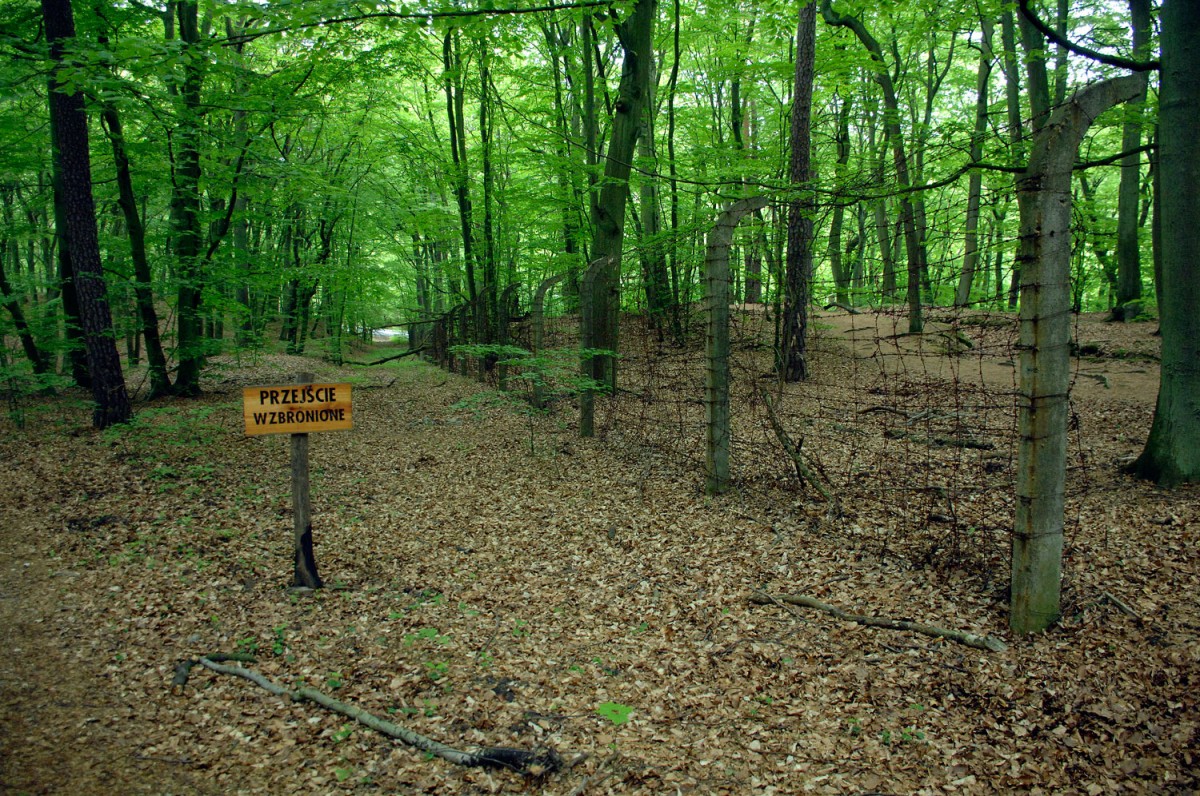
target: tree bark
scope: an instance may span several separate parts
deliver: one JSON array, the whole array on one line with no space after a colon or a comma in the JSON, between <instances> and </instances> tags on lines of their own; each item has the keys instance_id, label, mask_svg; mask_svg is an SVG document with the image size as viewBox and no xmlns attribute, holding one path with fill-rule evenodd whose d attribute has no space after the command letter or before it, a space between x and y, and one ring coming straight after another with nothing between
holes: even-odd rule
<instances>
[{"instance_id":1,"label":"tree bark","mask_svg":"<svg viewBox=\"0 0 1200 796\"><path fill-rule=\"evenodd\" d=\"M590 299L592 306L588 324L581 323L581 341L584 348L616 352L618 348L618 332L620 305L620 279L625 216L629 190L629 178L637 140L643 126L643 115L650 96L650 81L654 59L653 32L656 13L656 0L637 0L629 16L615 27L624 55L614 116L605 159L604 179L599 188L599 196L592 208L593 238L590 257L604 263L595 278ZM585 374L615 391L617 378L616 358L610 355L590 356L585 361ZM581 429L594 426L593 418L584 418L583 413L594 411L594 401L581 402Z\"/></svg>"},{"instance_id":2,"label":"tree bark","mask_svg":"<svg viewBox=\"0 0 1200 796\"><path fill-rule=\"evenodd\" d=\"M729 322L730 288L729 252L734 229L745 215L766 206L766 200L760 196L737 201L723 211L708 235L705 261L708 326L706 341L706 492L711 495L726 492L729 483L730 419Z\"/></svg>"},{"instance_id":3,"label":"tree bark","mask_svg":"<svg viewBox=\"0 0 1200 796\"><path fill-rule=\"evenodd\" d=\"M793 196L788 205L785 295L781 321L782 327L777 369L782 380L789 382L801 381L807 378L808 372L806 352L808 309L811 300L812 284L813 211L811 153L811 121L815 50L815 25L817 8L814 0L810 0L799 9L796 38L796 55L791 116L789 179Z\"/></svg>"},{"instance_id":4,"label":"tree bark","mask_svg":"<svg viewBox=\"0 0 1200 796\"><path fill-rule=\"evenodd\" d=\"M1021 304L1020 429L1016 516L1012 550L1010 627L1018 634L1042 631L1059 618L1069 380L1071 224L1071 172L1081 142L1092 121L1104 111L1137 95L1140 83L1136 76L1106 80L1081 90L1055 111L1036 133L1028 167L1019 179Z\"/></svg>"},{"instance_id":5,"label":"tree bark","mask_svg":"<svg viewBox=\"0 0 1200 796\"><path fill-rule=\"evenodd\" d=\"M172 387L167 371L167 363L161 340L151 284L152 277L145 244L145 229L137 204L121 120L116 108L106 104L102 112L102 119L107 127L113 152L118 190L118 204L124 217L134 270L134 286L135 302L145 344L149 381L149 391L147 397L151 399L169 394Z\"/></svg>"},{"instance_id":6,"label":"tree bark","mask_svg":"<svg viewBox=\"0 0 1200 796\"><path fill-rule=\"evenodd\" d=\"M972 171L969 178L968 197L965 225L963 265L955 296L955 307L969 306L972 283L979 263L978 223L983 174L977 169ZM988 86L993 56L991 44L993 28L991 21L985 18L981 20L982 34L981 49L976 81L976 111L974 133L972 139L970 155L971 162L979 162L982 158L983 143L987 134L988 112Z\"/></svg>"},{"instance_id":7,"label":"tree bark","mask_svg":"<svg viewBox=\"0 0 1200 796\"><path fill-rule=\"evenodd\" d=\"M29 360L35 374L45 374L51 372L50 361L38 346L23 311L20 301L8 279L4 263L10 243L8 238L0 239L0 301L12 316L14 327L25 354Z\"/></svg>"},{"instance_id":8,"label":"tree bark","mask_svg":"<svg viewBox=\"0 0 1200 796\"><path fill-rule=\"evenodd\" d=\"M883 91L885 107L884 114L885 130L893 151L893 159L900 195L900 208L905 240L908 281L906 296L909 309L909 332L915 334L923 330L923 318L921 302L921 285L925 256L924 245L917 226L916 215L910 194L911 182L908 159L904 143L904 136L900 126L900 112L896 91L879 44L857 17L839 14L832 7L832 0L823 0L822 13L827 24L849 28L868 51L875 64L874 79Z\"/></svg>"},{"instance_id":9,"label":"tree bark","mask_svg":"<svg viewBox=\"0 0 1200 796\"><path fill-rule=\"evenodd\" d=\"M82 94L77 91L68 94L58 85L50 93L50 106L57 147L55 157L60 166L67 239L71 256L92 392L94 400L93 423L98 429L126 422L133 416L116 345L100 255L91 179L87 124ZM70 0L42 0L43 18L52 58L60 64L64 59L64 43L75 36L74 21Z\"/></svg>"},{"instance_id":10,"label":"tree bark","mask_svg":"<svg viewBox=\"0 0 1200 796\"><path fill-rule=\"evenodd\" d=\"M1139 230L1139 215L1141 199L1141 156L1135 150L1141 146L1142 134L1142 111L1145 101L1149 75L1143 72L1136 76L1142 81L1142 91L1128 105L1129 119L1123 124L1122 151L1133 153L1121 160L1121 173L1118 192L1117 241L1117 288L1113 319L1127 321L1137 317L1141 313L1142 283ZM1133 46L1133 58L1145 59L1150 42L1151 26L1150 0L1130 0Z\"/></svg>"},{"instance_id":11,"label":"tree bark","mask_svg":"<svg viewBox=\"0 0 1200 796\"><path fill-rule=\"evenodd\" d=\"M475 253L472 226L472 203L470 197L465 138L464 102L461 71L462 63L458 48L457 30L451 29L446 34L443 41L444 88L446 101L450 146L454 171L454 190L459 213L460 229L462 238L464 267L468 292L467 311L472 313L470 322L474 327L477 337L479 332L478 301L479 292L475 267Z\"/></svg>"},{"instance_id":12,"label":"tree bark","mask_svg":"<svg viewBox=\"0 0 1200 796\"><path fill-rule=\"evenodd\" d=\"M1154 417L1145 448L1132 468L1135 473L1165 486L1200 481L1200 311L1200 272L1195 259L1200 245L1200 138L1194 128L1200 114L1200 37L1200 4L1183 0L1166 0L1162 7L1161 26L1162 69L1159 111L1159 148L1156 172L1161 183L1158 228L1161 252L1160 323L1162 342L1159 392Z\"/></svg>"},{"instance_id":13,"label":"tree bark","mask_svg":"<svg viewBox=\"0 0 1200 796\"><path fill-rule=\"evenodd\" d=\"M182 79L179 91L181 103L180 121L175 128L173 139L176 156L174 167L175 192L172 201L172 224L179 279L177 298L177 351L178 367L173 391L179 395L192 396L200 393L199 378L204 359L202 318L200 313L203 291L202 256L200 131L204 57L201 51L197 0L180 0L175 6L179 25L179 35L183 45L181 56Z\"/></svg>"}]
</instances>

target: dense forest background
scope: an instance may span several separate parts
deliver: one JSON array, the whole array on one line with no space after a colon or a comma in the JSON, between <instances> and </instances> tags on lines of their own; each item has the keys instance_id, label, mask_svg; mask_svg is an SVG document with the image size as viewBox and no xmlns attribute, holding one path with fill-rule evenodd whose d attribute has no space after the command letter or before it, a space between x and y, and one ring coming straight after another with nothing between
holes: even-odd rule
<instances>
[{"instance_id":1,"label":"dense forest background","mask_svg":"<svg viewBox=\"0 0 1200 796\"><path fill-rule=\"evenodd\" d=\"M433 319L459 313L454 342L506 343L505 320L528 312L539 285L563 277L545 299L549 316L579 310L579 283L592 260L619 251L619 309L646 314L663 333L682 340L700 299L704 234L729 200L762 193L773 201L744 224L733 260L733 297L777 308L785 299L789 204L811 222L812 299L854 305L915 299L930 304L1014 309L1018 300L1016 176L1027 164L1032 135L1069 94L1155 56L1157 16L1148 2L1063 2L1033 10L1063 43L1053 44L1009 2L809 5L799 34L808 76L798 75L796 9L793 4L667 5L588 3L558 9L398 7L383 3L75 3L77 36L60 38L51 56L41 10L31 3L4 2L3 198L5 330L22 336L35 371L52 371L45 359L68 354L77 380L87 379L66 278L71 267L47 106L47 86L84 102L98 242L116 335L130 360L149 358L152 392L194 392L203 356L279 336L294 353L315 347L337 361L349 338L407 323L418 342L431 333ZM1096 121L1083 141L1072 199L1071 306L1132 319L1155 308L1151 231L1157 86L1144 69L1141 93ZM806 173L793 175L793 139L812 155ZM1110 55L1106 63L1069 51L1067 41ZM611 199L627 177L629 202ZM796 87L812 94L799 116ZM645 36L652 53L635 50L635 36Z\"/></svg>"}]
</instances>

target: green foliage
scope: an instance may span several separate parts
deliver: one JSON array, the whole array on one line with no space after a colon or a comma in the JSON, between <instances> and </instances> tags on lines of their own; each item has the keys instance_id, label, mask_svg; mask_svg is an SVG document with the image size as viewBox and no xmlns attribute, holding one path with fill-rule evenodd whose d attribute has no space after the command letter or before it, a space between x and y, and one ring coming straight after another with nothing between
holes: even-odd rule
<instances>
[{"instance_id":1,"label":"green foliage","mask_svg":"<svg viewBox=\"0 0 1200 796\"><path fill-rule=\"evenodd\" d=\"M493 345L473 344L452 346L451 351L457 355L464 355L480 358L495 358L496 364L515 369L508 374L508 381L524 382L540 390L545 400L578 395L586 391L602 393L607 391L607 384L584 376L580 372L580 363L601 356L614 356L615 352L602 349L559 348L546 350L536 355L525 349L510 345Z\"/></svg>"},{"instance_id":2,"label":"green foliage","mask_svg":"<svg viewBox=\"0 0 1200 796\"><path fill-rule=\"evenodd\" d=\"M604 702L597 707L595 712L615 725L620 725L627 722L634 709L630 706L614 702Z\"/></svg>"},{"instance_id":3,"label":"green foliage","mask_svg":"<svg viewBox=\"0 0 1200 796\"><path fill-rule=\"evenodd\" d=\"M125 449L129 455L140 456L164 450L180 450L180 455L187 458L204 453L203 449L212 445L222 436L228 433L223 426L208 419L217 413L228 411L229 406L201 405L172 405L145 409L139 412L130 423L110 427L103 432L103 437L107 442ZM211 465L201 465L200 473L207 477L212 475ZM163 471L159 477L174 477L179 473ZM165 464L161 466L173 471L174 466Z\"/></svg>"}]
</instances>

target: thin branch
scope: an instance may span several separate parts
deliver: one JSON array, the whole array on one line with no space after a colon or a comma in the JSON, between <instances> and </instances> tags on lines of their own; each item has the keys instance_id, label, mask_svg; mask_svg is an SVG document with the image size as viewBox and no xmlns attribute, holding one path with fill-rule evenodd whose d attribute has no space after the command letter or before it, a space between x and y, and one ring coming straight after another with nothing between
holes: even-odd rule
<instances>
[{"instance_id":1,"label":"thin branch","mask_svg":"<svg viewBox=\"0 0 1200 796\"><path fill-rule=\"evenodd\" d=\"M427 349L427 346L421 346L415 349L411 349L400 354L388 357L378 360L370 362L363 362L351 360L344 360L342 364L362 366L373 366L400 359L417 354Z\"/></svg>"},{"instance_id":2,"label":"thin branch","mask_svg":"<svg viewBox=\"0 0 1200 796\"><path fill-rule=\"evenodd\" d=\"M1161 62L1157 60L1139 61L1105 54L1074 43L1048 26L1039 18L1030 5L1030 0L1019 0L1019 10L1022 16L1028 21L1053 43L1063 47L1076 54L1116 68L1127 69L1135 72L1156 71L1161 69Z\"/></svg>"},{"instance_id":3,"label":"thin branch","mask_svg":"<svg viewBox=\"0 0 1200 796\"><path fill-rule=\"evenodd\" d=\"M218 673L248 679L274 695L288 697L294 701L310 701L335 712L353 719L378 732L434 756L455 764L469 767L506 768L529 777L538 777L560 769L563 761L554 750L547 748L534 751L501 747L486 747L470 752L448 746L407 728L376 716L358 707L333 698L313 688L301 687L291 691L273 682L258 672L239 666L229 666L214 662L211 658L224 657L213 655L193 662Z\"/></svg>"},{"instance_id":4,"label":"thin branch","mask_svg":"<svg viewBox=\"0 0 1200 796\"><path fill-rule=\"evenodd\" d=\"M831 615L840 620L853 622L867 626L921 633L930 636L954 641L975 648L996 652L1004 652L1008 646L1000 640L990 636L986 636L903 620L852 614L836 607L805 595L780 595L777 599L761 592L750 596L750 601L757 604L765 604L782 602L816 609Z\"/></svg>"},{"instance_id":5,"label":"thin branch","mask_svg":"<svg viewBox=\"0 0 1200 796\"><path fill-rule=\"evenodd\" d=\"M552 4L527 8L485 9L469 9L450 11L424 12L394 12L382 11L327 19L295 26L271 28L213 40L224 46L231 46L245 43L264 36L338 24L360 22L375 19L420 20L447 19L458 19L485 16L519 15L569 10L596 8L606 8L611 6L611 0L588 0L584 2L565 4Z\"/></svg>"}]
</instances>

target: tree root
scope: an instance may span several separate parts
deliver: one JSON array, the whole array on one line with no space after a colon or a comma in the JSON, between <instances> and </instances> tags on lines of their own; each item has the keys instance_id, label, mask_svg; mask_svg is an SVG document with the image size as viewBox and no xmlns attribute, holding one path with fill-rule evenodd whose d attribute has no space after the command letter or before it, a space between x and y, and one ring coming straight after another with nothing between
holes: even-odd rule
<instances>
[{"instance_id":1,"label":"tree root","mask_svg":"<svg viewBox=\"0 0 1200 796\"><path fill-rule=\"evenodd\" d=\"M305 687L290 690L272 681L260 673L237 665L226 665L220 661L255 661L250 655L208 655L195 660L182 661L177 666L173 685L182 686L186 684L191 668L198 664L217 673L244 678L254 683L272 694L289 698L293 701L309 701L353 719L378 732L434 756L455 764L469 767L504 768L529 777L543 777L562 768L562 758L551 747L529 750L500 747L482 747L472 751L455 749L355 706L333 698L316 689Z\"/></svg>"},{"instance_id":2,"label":"tree root","mask_svg":"<svg viewBox=\"0 0 1200 796\"><path fill-rule=\"evenodd\" d=\"M756 590L749 598L754 604L775 604L784 603L812 608L825 612L838 619L853 622L867 626L915 632L934 637L947 639L971 647L996 652L1004 652L1008 646L996 638L909 621L853 614L844 611L836 607L805 595L782 595L774 597L764 592Z\"/></svg>"}]
</instances>

